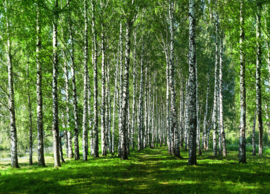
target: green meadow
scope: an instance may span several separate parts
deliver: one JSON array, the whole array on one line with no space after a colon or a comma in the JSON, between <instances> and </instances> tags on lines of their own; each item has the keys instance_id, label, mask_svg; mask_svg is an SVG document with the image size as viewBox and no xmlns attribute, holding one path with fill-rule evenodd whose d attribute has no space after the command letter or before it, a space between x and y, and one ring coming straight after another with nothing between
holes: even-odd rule
<instances>
[{"instance_id":1,"label":"green meadow","mask_svg":"<svg viewBox=\"0 0 270 194\"><path fill-rule=\"evenodd\" d=\"M26 161L20 164L20 169L11 169L10 164L0 163L0 193L103 193L270 193L270 156L266 150L263 157L252 157L251 152L247 152L247 164L238 164L238 151L228 151L228 156L224 157L220 156L216 157L212 157L212 151L203 152L203 155L197 157L198 166L187 166L188 151L181 151L181 159L168 155L166 146L153 149L145 149L141 151L131 151L128 161L123 161L116 156L110 155L106 157L95 158L91 157L88 161L70 159L66 159L66 163L59 168L53 168L53 156L46 155L46 161L47 167L38 167L36 160L33 166L29 166Z\"/></svg>"}]
</instances>

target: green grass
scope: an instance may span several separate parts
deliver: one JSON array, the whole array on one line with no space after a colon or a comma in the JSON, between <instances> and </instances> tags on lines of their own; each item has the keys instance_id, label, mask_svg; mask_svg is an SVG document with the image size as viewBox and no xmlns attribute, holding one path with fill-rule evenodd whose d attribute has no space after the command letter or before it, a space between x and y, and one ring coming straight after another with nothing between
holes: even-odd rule
<instances>
[{"instance_id":1,"label":"green grass","mask_svg":"<svg viewBox=\"0 0 270 194\"><path fill-rule=\"evenodd\" d=\"M59 168L53 168L53 159L50 157L46 157L47 167L42 168L38 167L36 163L31 167L26 163L21 163L19 169L12 169L9 164L0 164L0 193L100 193L201 193L270 193L270 157L267 153L262 157L252 157L250 152L247 153L247 164L238 164L238 152L229 150L228 157L212 157L212 151L203 152L203 156L198 157L198 166L187 166L188 151L181 151L182 160L167 154L166 147L161 148L151 149L148 148L139 152L134 150L127 161L122 161L117 157L113 156L101 157L97 159L90 157L89 161L85 162L81 160L77 161L73 159L69 160Z\"/></svg>"}]
</instances>

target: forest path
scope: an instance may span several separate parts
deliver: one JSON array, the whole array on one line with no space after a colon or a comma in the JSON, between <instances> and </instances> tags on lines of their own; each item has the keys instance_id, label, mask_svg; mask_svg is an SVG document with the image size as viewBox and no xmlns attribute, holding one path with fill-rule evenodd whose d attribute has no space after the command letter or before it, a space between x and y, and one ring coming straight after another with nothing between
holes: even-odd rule
<instances>
[{"instance_id":1,"label":"forest path","mask_svg":"<svg viewBox=\"0 0 270 194\"><path fill-rule=\"evenodd\" d=\"M176 158L168 154L166 146L152 149L148 148L140 151L131 151L128 160L122 160L116 156L109 155L105 157L95 158L89 157L88 161L70 159L66 159L66 164L62 164L62 168L53 168L53 158L46 157L46 161L47 167L43 168L38 167L36 161L32 167L25 163L20 163L20 169L13 169L5 164L0 164L0 193L86 193L178 193L269 193L270 189L270 160L267 154L263 157L252 157L251 153L247 153L248 164L242 165L237 163L237 151L229 151L227 158L223 157L212 158L212 151L203 152L203 156L198 157L198 166L187 166L188 151L181 151L181 155L184 159Z\"/></svg>"}]
</instances>

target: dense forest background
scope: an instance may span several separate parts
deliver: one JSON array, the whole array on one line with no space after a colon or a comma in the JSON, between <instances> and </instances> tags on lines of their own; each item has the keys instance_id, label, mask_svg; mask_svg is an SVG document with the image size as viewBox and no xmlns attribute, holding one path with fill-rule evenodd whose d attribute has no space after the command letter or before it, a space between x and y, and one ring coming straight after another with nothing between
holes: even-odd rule
<instances>
[{"instance_id":1,"label":"dense forest background","mask_svg":"<svg viewBox=\"0 0 270 194\"><path fill-rule=\"evenodd\" d=\"M180 156L180 149L189 149L190 125L190 114L193 110L190 104L192 85L189 80L191 74L190 45L191 29L190 16L191 10L189 1L157 0L129 0L125 1L109 0L23 0L2 0L0 6L0 149L10 149L13 157L17 157L18 152L28 149L32 155L32 148L38 152L39 165L45 165L43 147L54 147L55 165L60 165L60 157L63 156L62 145L67 157L80 158L79 152L83 152L83 159L87 161L87 155L99 156L114 153L125 159L130 149L139 149L167 144L169 153ZM263 154L263 146L268 148L270 131L269 104L270 55L269 51L270 21L269 1L265 0L213 1L197 0L194 9L196 13L195 21L196 63L196 112L197 150L199 154L204 150L213 149L213 155L226 154L226 148L238 150L241 156L243 146L250 152ZM14 158L12 165L19 165Z\"/></svg>"}]
</instances>

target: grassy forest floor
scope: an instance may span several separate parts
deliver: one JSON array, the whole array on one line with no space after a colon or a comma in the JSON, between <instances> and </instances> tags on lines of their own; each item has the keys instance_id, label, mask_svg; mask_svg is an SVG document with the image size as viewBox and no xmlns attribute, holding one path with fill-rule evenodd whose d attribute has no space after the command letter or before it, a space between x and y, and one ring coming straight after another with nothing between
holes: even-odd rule
<instances>
[{"instance_id":1,"label":"grassy forest floor","mask_svg":"<svg viewBox=\"0 0 270 194\"><path fill-rule=\"evenodd\" d=\"M167 154L166 147L152 149L148 148L139 152L137 151L132 151L128 160L122 161L116 156L101 157L96 159L91 157L87 163L81 160L75 161L74 159L66 160L66 164L63 164L61 168L53 168L53 157L46 157L46 161L47 167L39 168L36 162L32 167L25 163L20 163L20 169L12 169L9 164L0 164L0 193L94 193L195 193L270 193L270 155L266 154L262 157L253 157L249 151L247 154L247 164L238 164L238 152L229 150L226 158L221 156L215 157L212 156L212 151L203 152L203 156L198 157L198 166L187 166L188 151L181 151L182 160Z\"/></svg>"}]
</instances>

